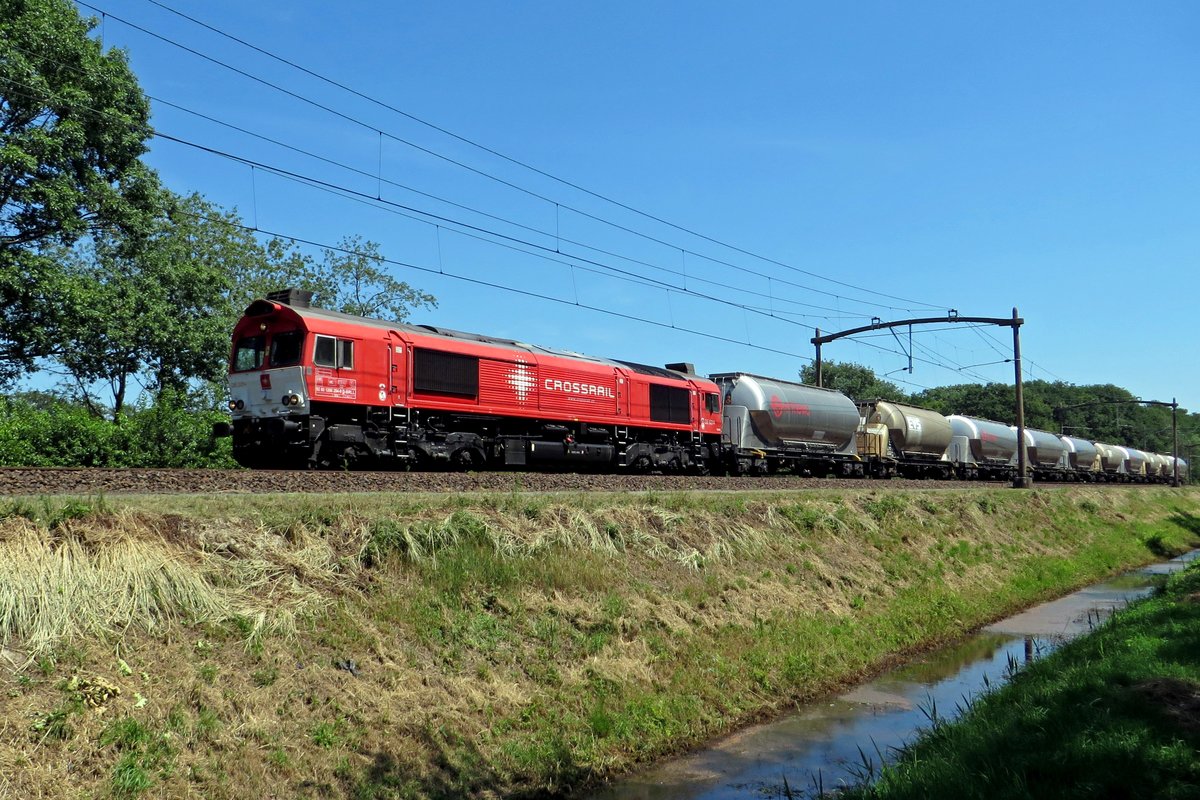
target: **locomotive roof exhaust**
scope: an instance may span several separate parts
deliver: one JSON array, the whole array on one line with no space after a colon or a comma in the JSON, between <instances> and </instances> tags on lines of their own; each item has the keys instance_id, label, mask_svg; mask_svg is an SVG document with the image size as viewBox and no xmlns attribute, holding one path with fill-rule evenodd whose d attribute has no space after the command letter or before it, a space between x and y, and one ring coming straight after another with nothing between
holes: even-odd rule
<instances>
[{"instance_id":1,"label":"locomotive roof exhaust","mask_svg":"<svg viewBox=\"0 0 1200 800\"><path fill-rule=\"evenodd\" d=\"M295 308L306 308L311 307L311 303L313 292L296 288L289 288L270 292L266 295L266 299L269 301L282 303Z\"/></svg>"}]
</instances>

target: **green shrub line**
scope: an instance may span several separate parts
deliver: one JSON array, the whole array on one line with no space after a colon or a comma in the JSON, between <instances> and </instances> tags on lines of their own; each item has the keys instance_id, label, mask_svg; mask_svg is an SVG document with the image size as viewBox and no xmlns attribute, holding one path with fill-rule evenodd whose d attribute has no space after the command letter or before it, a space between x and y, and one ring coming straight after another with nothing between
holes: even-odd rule
<instances>
[{"instance_id":1,"label":"green shrub line","mask_svg":"<svg viewBox=\"0 0 1200 800\"><path fill-rule=\"evenodd\" d=\"M40 722L33 754L0 739L0 768L17 764L17 794L69 773L62 795L345 796L360 798L559 795L613 777L866 677L910 653L954 639L1021 608L1200 543L1200 491L1087 487L1021 492L972 487L949 491L897 491L869 487L853 491L718 493L246 496L11 498L0 507L0 644L18 650L34 631L41 648L9 690L11 714ZM74 678L110 708L99 718L59 688Z\"/></svg>"},{"instance_id":2,"label":"green shrub line","mask_svg":"<svg viewBox=\"0 0 1200 800\"><path fill-rule=\"evenodd\" d=\"M1017 672L1008 683L971 701L965 713L953 722L938 720L881 772L875 782L838 795L849 800L900 800L904 798L1066 798L1071 797L1194 798L1200 790L1200 563L1170 577L1162 591L1115 614L1098 629Z\"/></svg>"},{"instance_id":3,"label":"green shrub line","mask_svg":"<svg viewBox=\"0 0 1200 800\"><path fill-rule=\"evenodd\" d=\"M205 405L203 400L168 391L155 402L131 406L115 420L104 417L76 402L49 396L23 397L0 397L0 466L49 467L191 467L236 468L229 439L217 439L212 436L213 423L228 421L228 415Z\"/></svg>"}]
</instances>

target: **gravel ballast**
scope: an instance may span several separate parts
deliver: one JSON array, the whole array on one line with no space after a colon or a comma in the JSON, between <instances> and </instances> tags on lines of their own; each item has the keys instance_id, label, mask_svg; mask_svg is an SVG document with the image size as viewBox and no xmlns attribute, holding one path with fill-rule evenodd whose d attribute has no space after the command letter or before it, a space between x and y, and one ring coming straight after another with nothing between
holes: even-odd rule
<instances>
[{"instance_id":1,"label":"gravel ballast","mask_svg":"<svg viewBox=\"0 0 1200 800\"><path fill-rule=\"evenodd\" d=\"M744 477L516 472L448 473L444 472L336 472L166 469L50 468L0 468L0 496L49 495L224 493L485 492L527 491L531 492L744 491L855 488L913 489L960 488L966 485L955 481L886 480L814 478L780 475L765 477Z\"/></svg>"}]
</instances>

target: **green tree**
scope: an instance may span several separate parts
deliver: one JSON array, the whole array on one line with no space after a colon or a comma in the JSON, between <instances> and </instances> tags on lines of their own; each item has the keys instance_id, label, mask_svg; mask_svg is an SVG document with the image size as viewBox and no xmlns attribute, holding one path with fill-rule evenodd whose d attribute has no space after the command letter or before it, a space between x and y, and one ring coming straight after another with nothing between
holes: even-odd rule
<instances>
[{"instance_id":1,"label":"green tree","mask_svg":"<svg viewBox=\"0 0 1200 800\"><path fill-rule=\"evenodd\" d=\"M997 383L982 384L959 384L928 389L914 395L912 401L914 405L933 410L945 415L958 414L1012 424L1015 417L1015 390L1012 385Z\"/></svg>"},{"instance_id":2,"label":"green tree","mask_svg":"<svg viewBox=\"0 0 1200 800\"><path fill-rule=\"evenodd\" d=\"M223 374L230 328L236 315L230 304L240 265L266 258L263 249L249 232L235 223L236 218L196 195L172 199L167 213L155 221L150 232L131 241L113 233L95 237L88 248L74 258L68 270L72 280L72 325L63 332L68 345L58 357L89 405L97 407L93 386L107 386L113 419L122 413L135 382L157 394L169 389L182 394L193 381L215 381Z\"/></svg>"},{"instance_id":3,"label":"green tree","mask_svg":"<svg viewBox=\"0 0 1200 800\"><path fill-rule=\"evenodd\" d=\"M159 208L161 199L156 176L140 160L150 133L148 103L129 68L123 52L104 49L88 35L96 21L82 19L68 0L0 0L0 380L9 381L53 350L58 325L70 311L70 293L56 256L89 232L118 230L128 238L143 229Z\"/></svg>"},{"instance_id":4,"label":"green tree","mask_svg":"<svg viewBox=\"0 0 1200 800\"><path fill-rule=\"evenodd\" d=\"M880 378L868 367L848 362L823 362L822 377L824 387L837 390L854 400L859 401L882 399L908 403L908 395L898 385ZM801 383L816 385L816 366L811 364L802 368L800 373Z\"/></svg>"},{"instance_id":5,"label":"green tree","mask_svg":"<svg viewBox=\"0 0 1200 800\"><path fill-rule=\"evenodd\" d=\"M288 288L297 288L313 292L313 304L318 307L359 316L405 322L414 308L436 308L436 298L394 278L385 271L385 263L378 244L355 236L348 236L339 241L335 248L324 250L319 261L278 239L271 240L265 245L266 257L257 267L243 268L238 277L237 295L241 301L239 312L252 301L265 296L268 292Z\"/></svg>"}]
</instances>

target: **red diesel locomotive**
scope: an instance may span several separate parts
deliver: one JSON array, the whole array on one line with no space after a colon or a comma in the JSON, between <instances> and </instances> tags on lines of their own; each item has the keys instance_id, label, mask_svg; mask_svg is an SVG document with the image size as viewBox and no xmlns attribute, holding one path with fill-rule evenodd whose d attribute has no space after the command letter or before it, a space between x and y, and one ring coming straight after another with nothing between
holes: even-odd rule
<instances>
[{"instance_id":1,"label":"red diesel locomotive","mask_svg":"<svg viewBox=\"0 0 1200 800\"><path fill-rule=\"evenodd\" d=\"M444 465L462 467L556 465L644 470L702 470L715 460L720 447L721 411L717 386L681 363L666 369L591 357L488 336L368 319L309 306L310 294L291 289L251 303L235 328L229 382L234 456L244 466L272 468L345 466L363 460L378 464Z\"/></svg>"}]
</instances>

